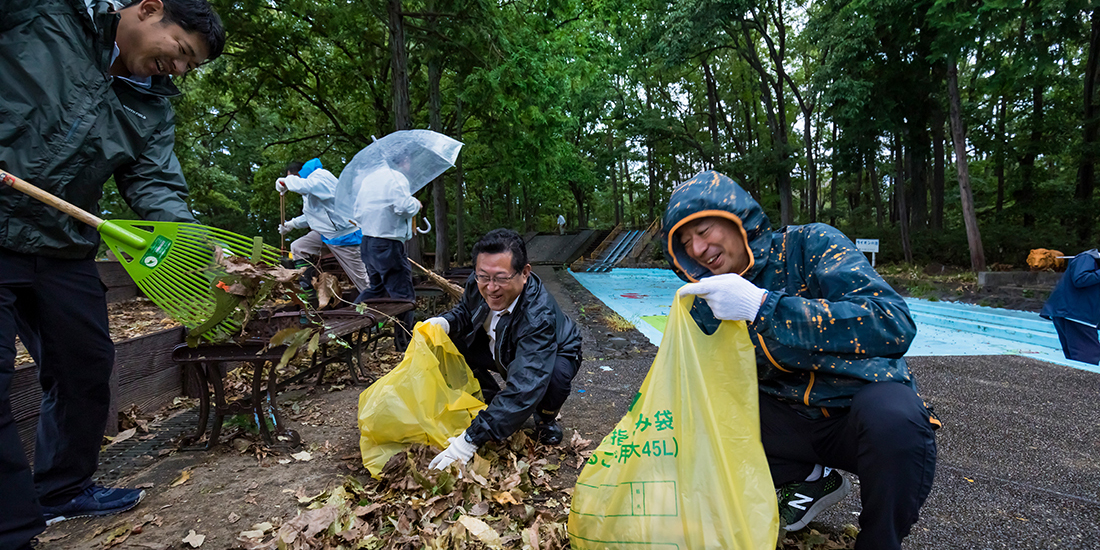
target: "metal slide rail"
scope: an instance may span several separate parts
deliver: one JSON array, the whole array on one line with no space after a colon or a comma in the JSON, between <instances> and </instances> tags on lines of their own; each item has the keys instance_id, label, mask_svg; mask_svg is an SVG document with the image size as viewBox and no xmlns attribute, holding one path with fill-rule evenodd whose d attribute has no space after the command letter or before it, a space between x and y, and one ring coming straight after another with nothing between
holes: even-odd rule
<instances>
[{"instance_id":1,"label":"metal slide rail","mask_svg":"<svg viewBox=\"0 0 1100 550\"><path fill-rule=\"evenodd\" d=\"M611 270L630 251L645 232L641 230L632 230L623 233L610 249L598 262L586 269L586 272L606 272Z\"/></svg>"}]
</instances>

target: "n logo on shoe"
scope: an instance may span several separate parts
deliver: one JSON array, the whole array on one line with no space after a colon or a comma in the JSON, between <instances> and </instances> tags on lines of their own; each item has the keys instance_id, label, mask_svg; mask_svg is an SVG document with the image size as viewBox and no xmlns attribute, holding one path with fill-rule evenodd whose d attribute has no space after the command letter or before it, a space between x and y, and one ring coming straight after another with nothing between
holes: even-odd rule
<instances>
[{"instance_id":1,"label":"n logo on shoe","mask_svg":"<svg viewBox=\"0 0 1100 550\"><path fill-rule=\"evenodd\" d=\"M802 504L807 504L812 502L814 500L813 497L807 496L800 493L795 493L794 496L798 499L789 501L788 505L804 511L808 508Z\"/></svg>"}]
</instances>

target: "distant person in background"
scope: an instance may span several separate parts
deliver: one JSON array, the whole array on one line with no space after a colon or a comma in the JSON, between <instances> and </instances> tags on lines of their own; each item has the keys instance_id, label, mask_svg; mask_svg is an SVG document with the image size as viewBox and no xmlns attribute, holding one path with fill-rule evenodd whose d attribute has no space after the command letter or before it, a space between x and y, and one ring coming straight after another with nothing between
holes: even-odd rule
<instances>
[{"instance_id":1,"label":"distant person in background","mask_svg":"<svg viewBox=\"0 0 1100 550\"><path fill-rule=\"evenodd\" d=\"M356 226L348 221L333 219L332 213L335 203L335 191L338 180L332 173L324 169L320 160L315 158L305 163L294 162L287 165L286 176L276 180L276 189L281 195L289 191L303 195L303 214L278 226L280 234L285 235L295 229L309 229L308 233L292 242L291 252L297 268L308 268L302 282L302 289L315 295L311 279L324 248L328 248L360 293L368 288L367 274L360 252L362 233Z\"/></svg>"},{"instance_id":2,"label":"distant person in background","mask_svg":"<svg viewBox=\"0 0 1100 550\"><path fill-rule=\"evenodd\" d=\"M1100 364L1100 344L1097 327L1100 322L1100 254L1097 249L1091 249L1074 257L1041 311L1041 317L1051 319L1057 331L1064 355L1068 359L1093 364Z\"/></svg>"},{"instance_id":3,"label":"distant person in background","mask_svg":"<svg viewBox=\"0 0 1100 550\"><path fill-rule=\"evenodd\" d=\"M559 234L564 236L564 232L566 221L565 217L559 214L557 219L557 223L559 228Z\"/></svg>"}]
</instances>

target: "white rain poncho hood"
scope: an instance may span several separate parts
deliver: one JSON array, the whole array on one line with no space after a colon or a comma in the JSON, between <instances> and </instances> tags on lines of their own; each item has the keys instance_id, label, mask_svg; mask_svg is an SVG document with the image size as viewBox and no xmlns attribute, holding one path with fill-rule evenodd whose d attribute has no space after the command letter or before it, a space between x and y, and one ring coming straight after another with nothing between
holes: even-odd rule
<instances>
[{"instance_id":1,"label":"white rain poncho hood","mask_svg":"<svg viewBox=\"0 0 1100 550\"><path fill-rule=\"evenodd\" d=\"M357 228L353 223L335 214L335 195L338 179L330 172L320 167L319 161L316 168L311 171L301 170L299 174L308 173L307 177L289 175L283 179L288 190L303 195L303 214L289 221L288 225L294 228L309 228L320 233L327 241L355 232Z\"/></svg>"},{"instance_id":2,"label":"white rain poncho hood","mask_svg":"<svg viewBox=\"0 0 1100 550\"><path fill-rule=\"evenodd\" d=\"M360 151L345 168L340 177L336 192L336 201L339 217L352 221L359 226L365 236L405 241L412 237L413 219L420 208L420 203L411 196L452 166L463 144L442 134L426 130L407 130L387 135Z\"/></svg>"}]
</instances>

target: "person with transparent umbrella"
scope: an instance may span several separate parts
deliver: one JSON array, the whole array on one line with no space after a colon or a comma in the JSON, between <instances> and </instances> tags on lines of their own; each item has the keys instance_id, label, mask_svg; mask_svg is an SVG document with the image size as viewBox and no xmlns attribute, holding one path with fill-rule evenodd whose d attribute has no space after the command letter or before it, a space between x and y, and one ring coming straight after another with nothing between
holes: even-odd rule
<instances>
[{"instance_id":1,"label":"person with transparent umbrella","mask_svg":"<svg viewBox=\"0 0 1100 550\"><path fill-rule=\"evenodd\" d=\"M361 254L368 273L369 287L359 294L357 302L373 298L416 299L405 244L413 235L413 220L423 206L413 195L454 164L462 144L444 135L425 130L406 130L387 135L361 150L341 173L336 191L337 215L358 225L362 232ZM395 349L403 352L409 343L414 313L410 311L399 318L399 326L395 331Z\"/></svg>"}]
</instances>

